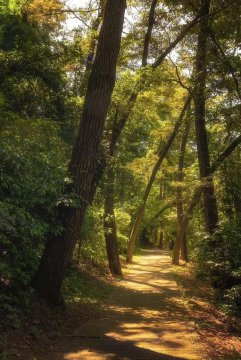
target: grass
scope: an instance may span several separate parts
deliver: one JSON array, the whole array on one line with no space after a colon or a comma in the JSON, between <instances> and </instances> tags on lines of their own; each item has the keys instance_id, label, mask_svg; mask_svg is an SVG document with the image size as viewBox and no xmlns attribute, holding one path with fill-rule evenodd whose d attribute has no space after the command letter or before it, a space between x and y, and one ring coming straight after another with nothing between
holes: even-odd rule
<instances>
[{"instance_id":1,"label":"grass","mask_svg":"<svg viewBox=\"0 0 241 360\"><path fill-rule=\"evenodd\" d=\"M96 277L96 275L82 271L74 270L69 273L65 280L63 289L63 293L66 303L66 304L75 303L81 302L87 304L99 304L109 297L114 288L114 284L110 280L110 278L100 277Z\"/></svg>"}]
</instances>

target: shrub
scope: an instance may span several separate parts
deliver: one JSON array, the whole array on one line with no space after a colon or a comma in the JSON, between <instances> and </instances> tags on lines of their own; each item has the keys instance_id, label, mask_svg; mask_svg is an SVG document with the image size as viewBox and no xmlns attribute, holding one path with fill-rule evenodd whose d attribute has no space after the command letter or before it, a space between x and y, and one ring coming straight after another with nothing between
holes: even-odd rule
<instances>
[{"instance_id":1,"label":"shrub","mask_svg":"<svg viewBox=\"0 0 241 360\"><path fill-rule=\"evenodd\" d=\"M241 227L235 222L223 223L213 236L207 236L201 239L196 247L193 255L197 265L197 274L200 276L204 276L209 279L214 289L219 300L225 302L235 309L239 308L241 311L241 231Z\"/></svg>"}]
</instances>

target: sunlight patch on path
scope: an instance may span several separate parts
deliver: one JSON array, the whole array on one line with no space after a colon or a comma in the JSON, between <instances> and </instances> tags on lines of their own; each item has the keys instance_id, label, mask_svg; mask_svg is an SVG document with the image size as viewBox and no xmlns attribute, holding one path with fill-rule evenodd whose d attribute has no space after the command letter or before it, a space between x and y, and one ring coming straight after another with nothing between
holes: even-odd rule
<instances>
[{"instance_id":1,"label":"sunlight patch on path","mask_svg":"<svg viewBox=\"0 0 241 360\"><path fill-rule=\"evenodd\" d=\"M103 307L101 319L93 319L78 328L55 349L55 360L107 360L111 359L132 360L198 360L202 358L197 354L198 336L189 320L188 315L181 301L170 263L170 258L167 252L153 251L144 251L142 256L138 257L134 264L130 266L130 270L118 288L114 291L109 300Z\"/></svg>"}]
</instances>

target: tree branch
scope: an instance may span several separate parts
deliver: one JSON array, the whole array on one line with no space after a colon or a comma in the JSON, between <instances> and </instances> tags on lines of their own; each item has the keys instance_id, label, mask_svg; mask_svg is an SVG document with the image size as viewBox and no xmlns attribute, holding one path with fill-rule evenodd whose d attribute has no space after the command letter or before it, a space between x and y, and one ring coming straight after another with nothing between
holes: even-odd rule
<instances>
[{"instance_id":1,"label":"tree branch","mask_svg":"<svg viewBox=\"0 0 241 360\"><path fill-rule=\"evenodd\" d=\"M149 48L151 37L152 30L155 22L155 11L158 0L152 0L152 1L149 13L148 25L144 41L143 51L142 60L142 67L146 66L147 64L147 60L148 56Z\"/></svg>"}]
</instances>

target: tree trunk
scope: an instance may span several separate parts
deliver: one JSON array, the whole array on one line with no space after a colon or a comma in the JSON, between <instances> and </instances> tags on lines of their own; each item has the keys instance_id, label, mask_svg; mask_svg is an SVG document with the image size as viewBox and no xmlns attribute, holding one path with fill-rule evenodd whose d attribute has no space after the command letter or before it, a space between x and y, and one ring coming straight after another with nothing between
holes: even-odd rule
<instances>
[{"instance_id":1,"label":"tree trunk","mask_svg":"<svg viewBox=\"0 0 241 360\"><path fill-rule=\"evenodd\" d=\"M104 192L104 221L103 223L104 227L104 231L106 246L108 260L110 272L114 275L122 275L121 265L119 257L117 234L114 209L114 171L112 166L109 166L107 170L106 177L106 182Z\"/></svg>"},{"instance_id":2,"label":"tree trunk","mask_svg":"<svg viewBox=\"0 0 241 360\"><path fill-rule=\"evenodd\" d=\"M210 174L210 162L206 127L205 123L206 109L206 98L205 94L206 84L206 73L207 51L208 25L208 18L211 0L202 0L201 4L202 14L199 24L199 32L197 44L196 69L194 96L195 114L195 121L198 157L200 176L203 183L204 207L205 212L206 230L211 234L214 232L218 225L218 215L216 198L215 194L213 178Z\"/></svg>"},{"instance_id":3,"label":"tree trunk","mask_svg":"<svg viewBox=\"0 0 241 360\"><path fill-rule=\"evenodd\" d=\"M150 238L149 240L150 234L150 233L147 228L148 227L144 227L141 233L140 238L140 245L145 248L149 248L151 247Z\"/></svg>"},{"instance_id":4,"label":"tree trunk","mask_svg":"<svg viewBox=\"0 0 241 360\"><path fill-rule=\"evenodd\" d=\"M190 129L191 118L189 116L189 119L187 119L186 124L182 138L181 142L179 159L178 162L178 170L177 179L178 183L176 191L177 191L177 216L178 232L182 225L184 215L183 206L183 193L182 186L184 174L183 175L184 161L187 141ZM183 261L188 261L187 249L186 238L186 234L184 235L181 242L180 244L178 240L178 235L175 241L173 252L173 258L178 260L177 265L179 262L179 258L180 248Z\"/></svg>"},{"instance_id":5,"label":"tree trunk","mask_svg":"<svg viewBox=\"0 0 241 360\"><path fill-rule=\"evenodd\" d=\"M65 217L65 225L63 234L52 238L48 241L38 269L31 284L36 290L39 296L43 298L50 304L55 305L59 303L61 298L60 293L65 271L73 252L74 247L79 237L85 213L87 208L92 179L100 145L104 124L111 98L115 82L117 58L119 53L122 29L126 4L125 0L107 0L105 11L95 58L89 79L88 84L79 131L77 137L73 150L69 168L70 174L73 184L73 191L69 196L63 195L63 211L60 210L61 215Z\"/></svg>"},{"instance_id":6,"label":"tree trunk","mask_svg":"<svg viewBox=\"0 0 241 360\"><path fill-rule=\"evenodd\" d=\"M159 236L159 232L157 227L156 229L155 227L153 236L154 240L154 244L152 245L156 246L159 245L159 239L160 241Z\"/></svg>"},{"instance_id":7,"label":"tree trunk","mask_svg":"<svg viewBox=\"0 0 241 360\"><path fill-rule=\"evenodd\" d=\"M177 134L182 124L185 113L189 106L191 101L191 97L189 96L186 101L179 118L176 123L174 128L166 144L163 148L159 154L159 158L156 163L154 167L143 196L141 204L139 208L135 222L132 229L129 241L126 262L131 263L134 251L135 246L135 242L137 237L144 213L147 200L152 187L153 183L162 163L174 141Z\"/></svg>"},{"instance_id":8,"label":"tree trunk","mask_svg":"<svg viewBox=\"0 0 241 360\"><path fill-rule=\"evenodd\" d=\"M159 249L163 249L164 239L164 231L162 230L160 230L159 238L159 242L158 247Z\"/></svg>"},{"instance_id":9,"label":"tree trunk","mask_svg":"<svg viewBox=\"0 0 241 360\"><path fill-rule=\"evenodd\" d=\"M146 66L147 64L148 55L150 42L151 38L152 30L155 23L155 11L158 0L152 0L152 1L149 13L148 21L148 25L147 30L145 36L143 49L142 60L142 67Z\"/></svg>"},{"instance_id":10,"label":"tree trunk","mask_svg":"<svg viewBox=\"0 0 241 360\"><path fill-rule=\"evenodd\" d=\"M187 227L191 218L193 212L196 206L197 205L203 190L203 186L198 186L195 190L191 201L189 206L183 219L182 225L178 232L177 239L178 237L177 241L182 242L182 239L185 235ZM225 149L212 165L210 168L210 175L212 175L221 165L226 158L232 154L232 153L241 142L241 135L240 135ZM178 258L174 256L173 260L173 264L177 264L178 262Z\"/></svg>"},{"instance_id":11,"label":"tree trunk","mask_svg":"<svg viewBox=\"0 0 241 360\"><path fill-rule=\"evenodd\" d=\"M183 220L180 227L179 226L178 233L176 239L176 240L174 247L176 244L180 244L185 240L183 240L186 235L186 230L189 223L189 221L194 210L196 206L201 195L203 188L201 187L199 187L195 189L193 197L189 206L187 210L185 218L183 218ZM179 252L177 251L173 251L172 263L178 265L179 263Z\"/></svg>"}]
</instances>

